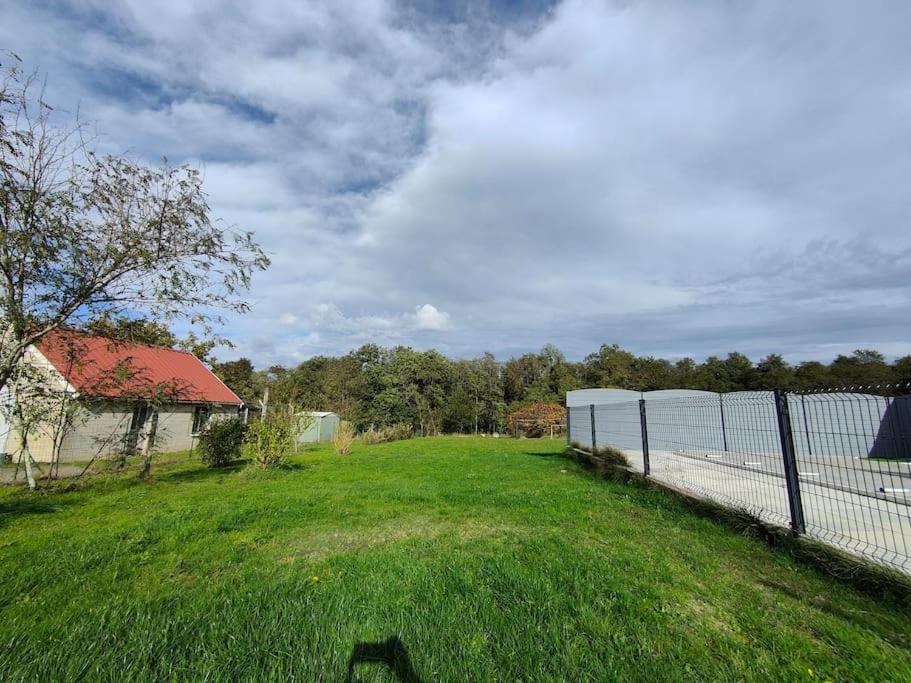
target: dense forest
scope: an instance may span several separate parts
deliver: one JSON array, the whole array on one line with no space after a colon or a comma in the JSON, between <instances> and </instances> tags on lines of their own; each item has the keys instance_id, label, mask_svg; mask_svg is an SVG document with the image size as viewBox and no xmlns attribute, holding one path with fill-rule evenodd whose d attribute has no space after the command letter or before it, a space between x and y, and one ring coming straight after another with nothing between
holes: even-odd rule
<instances>
[{"instance_id":1,"label":"dense forest","mask_svg":"<svg viewBox=\"0 0 911 683\"><path fill-rule=\"evenodd\" d=\"M563 402L566 391L586 387L614 387L645 391L666 388L691 388L723 392L779 388L808 389L911 382L911 356L905 356L890 364L878 351L858 350L849 356L840 355L828 364L809 360L793 366L775 353L755 363L739 352L722 357L712 356L699 363L688 357L675 361L635 355L615 345L605 345L579 362L571 362L553 345L545 345L539 353L528 353L501 363L489 354L473 360L451 360L435 351L417 351L407 347L384 348L369 344L340 357L314 357L293 368L275 366L257 372L247 358L213 364L214 371L246 401L256 406L268 386L271 404L335 411L361 427L407 422L412 424L417 433L501 431L509 412L532 402Z\"/></svg>"}]
</instances>

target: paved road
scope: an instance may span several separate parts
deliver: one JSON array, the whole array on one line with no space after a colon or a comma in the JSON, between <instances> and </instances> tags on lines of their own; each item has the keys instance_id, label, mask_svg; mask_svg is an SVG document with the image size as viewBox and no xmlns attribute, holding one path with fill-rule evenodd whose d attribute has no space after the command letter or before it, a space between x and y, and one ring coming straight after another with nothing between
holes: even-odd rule
<instances>
[{"instance_id":1,"label":"paved road","mask_svg":"<svg viewBox=\"0 0 911 683\"><path fill-rule=\"evenodd\" d=\"M0 469L0 484L7 484L26 481L24 467L20 467L17 475L15 479L16 471L15 466L3 465ZM79 475L85 467L77 465L60 464L58 474L59 478L71 477ZM36 468L35 473L36 478L43 478L48 470L49 464L39 464L40 469Z\"/></svg>"},{"instance_id":2,"label":"paved road","mask_svg":"<svg viewBox=\"0 0 911 683\"><path fill-rule=\"evenodd\" d=\"M907 463L885 462L826 457L812 458L802 456L798 465L801 493L808 535L848 551L881 561L911 574L911 467ZM785 526L791 524L787 493L780 456L749 454L699 454L676 451L652 450L650 454L651 477L734 507L745 509L764 520ZM634 469L643 470L641 451L624 450Z\"/></svg>"}]
</instances>

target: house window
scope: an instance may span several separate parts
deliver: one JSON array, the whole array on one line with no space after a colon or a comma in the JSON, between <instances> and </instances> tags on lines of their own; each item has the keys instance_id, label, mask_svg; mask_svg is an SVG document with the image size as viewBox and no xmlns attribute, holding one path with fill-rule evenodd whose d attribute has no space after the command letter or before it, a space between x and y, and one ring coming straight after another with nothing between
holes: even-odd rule
<instances>
[{"instance_id":1,"label":"house window","mask_svg":"<svg viewBox=\"0 0 911 683\"><path fill-rule=\"evenodd\" d=\"M192 435L200 434L199 433L205 425L210 415L210 410L208 406L196 406L194 409L192 427Z\"/></svg>"},{"instance_id":2,"label":"house window","mask_svg":"<svg viewBox=\"0 0 911 683\"><path fill-rule=\"evenodd\" d=\"M137 403L134 407L128 431L124 436L123 453L129 455L136 454L144 431L149 414L149 406L144 403Z\"/></svg>"}]
</instances>

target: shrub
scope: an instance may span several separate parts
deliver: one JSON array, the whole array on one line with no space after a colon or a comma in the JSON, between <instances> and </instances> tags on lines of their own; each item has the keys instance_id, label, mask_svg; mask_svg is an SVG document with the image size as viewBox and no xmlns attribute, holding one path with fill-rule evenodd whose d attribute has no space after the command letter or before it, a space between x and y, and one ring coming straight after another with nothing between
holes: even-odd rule
<instances>
[{"instance_id":1,"label":"shrub","mask_svg":"<svg viewBox=\"0 0 911 683\"><path fill-rule=\"evenodd\" d=\"M511 412L507 418L507 428L510 434L517 436L521 433L529 437L539 437L553 435L555 436L565 431L565 410L560 404L540 403L534 403Z\"/></svg>"},{"instance_id":2,"label":"shrub","mask_svg":"<svg viewBox=\"0 0 911 683\"><path fill-rule=\"evenodd\" d=\"M389 440L395 441L396 440L405 440L413 437L413 425L409 423L398 423L391 426L391 437Z\"/></svg>"},{"instance_id":3,"label":"shrub","mask_svg":"<svg viewBox=\"0 0 911 683\"><path fill-rule=\"evenodd\" d=\"M382 430L378 430L371 426L370 428L361 434L361 440L366 445L373 445L382 442Z\"/></svg>"},{"instance_id":4,"label":"shrub","mask_svg":"<svg viewBox=\"0 0 911 683\"><path fill-rule=\"evenodd\" d=\"M211 467L222 467L239 458L246 431L246 426L240 417L229 417L222 419L213 419L208 421L199 436L198 445L202 461Z\"/></svg>"},{"instance_id":5,"label":"shrub","mask_svg":"<svg viewBox=\"0 0 911 683\"><path fill-rule=\"evenodd\" d=\"M629 460L623 452L616 448L608 446L597 449L593 454L597 457L601 458L604 462L617 466L627 468L631 467Z\"/></svg>"},{"instance_id":6,"label":"shrub","mask_svg":"<svg viewBox=\"0 0 911 683\"><path fill-rule=\"evenodd\" d=\"M340 421L337 428L333 439L336 453L340 455L346 455L350 452L354 436L354 429L351 423L347 421Z\"/></svg>"},{"instance_id":7,"label":"shrub","mask_svg":"<svg viewBox=\"0 0 911 683\"><path fill-rule=\"evenodd\" d=\"M399 423L388 426L377 429L372 426L367 431L362 434L361 438L364 444L371 445L391 441L410 439L413 435L413 426L408 423Z\"/></svg>"},{"instance_id":8,"label":"shrub","mask_svg":"<svg viewBox=\"0 0 911 683\"><path fill-rule=\"evenodd\" d=\"M294 448L294 438L290 420L287 416L273 414L264 419L253 422L248 426L246 441L248 452L254 464L261 469L280 466L284 464L288 455Z\"/></svg>"}]
</instances>

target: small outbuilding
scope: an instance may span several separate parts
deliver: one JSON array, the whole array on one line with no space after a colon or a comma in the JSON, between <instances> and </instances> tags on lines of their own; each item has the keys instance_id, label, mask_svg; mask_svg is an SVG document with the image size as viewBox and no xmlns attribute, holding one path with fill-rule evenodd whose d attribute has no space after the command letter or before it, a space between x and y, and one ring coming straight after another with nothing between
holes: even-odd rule
<instances>
[{"instance_id":1,"label":"small outbuilding","mask_svg":"<svg viewBox=\"0 0 911 683\"><path fill-rule=\"evenodd\" d=\"M299 419L297 432L295 436L296 443L314 443L331 441L334 437L341 418L333 412L313 411L296 413Z\"/></svg>"}]
</instances>

